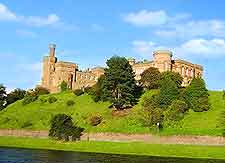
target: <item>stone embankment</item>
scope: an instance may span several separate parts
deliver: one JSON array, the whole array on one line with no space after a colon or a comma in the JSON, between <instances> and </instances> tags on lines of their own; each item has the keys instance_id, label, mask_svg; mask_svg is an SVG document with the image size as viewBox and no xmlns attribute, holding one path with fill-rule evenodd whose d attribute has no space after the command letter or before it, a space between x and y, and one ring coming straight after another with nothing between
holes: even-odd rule
<instances>
[{"instance_id":1,"label":"stone embankment","mask_svg":"<svg viewBox=\"0 0 225 163\"><path fill-rule=\"evenodd\" d=\"M122 142L144 142L154 144L181 144L202 145L214 145L218 146L219 145L224 146L225 144L225 137L215 136L193 136L189 135L185 136L184 135L176 136L178 135L170 136L160 136L148 134L133 134L113 133L84 133L82 137L81 136L81 140L100 141ZM0 129L0 136L7 136L26 137L47 138L48 136L48 131L43 130L41 131L21 130L4 129Z\"/></svg>"}]
</instances>

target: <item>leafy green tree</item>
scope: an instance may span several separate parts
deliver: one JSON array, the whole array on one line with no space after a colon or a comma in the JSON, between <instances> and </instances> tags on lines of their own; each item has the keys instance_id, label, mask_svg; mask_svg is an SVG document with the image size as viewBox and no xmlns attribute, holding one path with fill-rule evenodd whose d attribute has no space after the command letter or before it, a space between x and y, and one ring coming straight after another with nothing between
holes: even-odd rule
<instances>
[{"instance_id":1,"label":"leafy green tree","mask_svg":"<svg viewBox=\"0 0 225 163\"><path fill-rule=\"evenodd\" d=\"M69 88L68 89L68 84L64 81L62 81L62 83L60 85L61 92L67 91Z\"/></svg>"},{"instance_id":2,"label":"leafy green tree","mask_svg":"<svg viewBox=\"0 0 225 163\"><path fill-rule=\"evenodd\" d=\"M160 92L158 98L158 104L162 107L164 108L169 106L172 102L174 100L178 97L179 91L175 82L169 77L166 77L162 79L160 84L161 84L160 88Z\"/></svg>"},{"instance_id":3,"label":"leafy green tree","mask_svg":"<svg viewBox=\"0 0 225 163\"><path fill-rule=\"evenodd\" d=\"M147 88L148 89L155 89L159 88L160 76L161 78L160 73L158 69L153 67L151 67L147 69L141 74L141 78L140 81L143 87Z\"/></svg>"},{"instance_id":4,"label":"leafy green tree","mask_svg":"<svg viewBox=\"0 0 225 163\"><path fill-rule=\"evenodd\" d=\"M162 124L163 120L163 111L162 109L158 107L157 100L157 96L155 95L151 96L145 96L141 104L141 108L139 112L138 113L138 118L141 122L143 126L149 127L156 126L157 122L158 123Z\"/></svg>"},{"instance_id":5,"label":"leafy green tree","mask_svg":"<svg viewBox=\"0 0 225 163\"><path fill-rule=\"evenodd\" d=\"M1 84L0 85L0 110L4 109L6 105L6 98L7 96L6 91L6 87Z\"/></svg>"},{"instance_id":6,"label":"leafy green tree","mask_svg":"<svg viewBox=\"0 0 225 163\"><path fill-rule=\"evenodd\" d=\"M80 138L81 135L84 130L84 129L79 127L73 124L72 117L65 114L57 114L51 119L50 124L51 124L49 132L49 136L55 139L59 140L63 140L68 141L70 136L71 136L73 140L77 138Z\"/></svg>"},{"instance_id":7,"label":"leafy green tree","mask_svg":"<svg viewBox=\"0 0 225 163\"><path fill-rule=\"evenodd\" d=\"M103 93L102 91L103 87L103 83L105 79L105 75L101 75L98 79L97 83L92 87L89 93L92 97L95 102L97 102L103 100Z\"/></svg>"},{"instance_id":8,"label":"leafy green tree","mask_svg":"<svg viewBox=\"0 0 225 163\"><path fill-rule=\"evenodd\" d=\"M117 109L121 109L125 106L132 105L136 102L135 90L136 86L136 82L134 78L135 75L130 64L129 63L126 58L122 57L115 56L107 60L107 64L108 68L105 69L105 78L103 82L102 88L103 98L112 102L114 107Z\"/></svg>"},{"instance_id":9,"label":"leafy green tree","mask_svg":"<svg viewBox=\"0 0 225 163\"><path fill-rule=\"evenodd\" d=\"M179 88L183 87L181 86L182 84L183 78L182 77L179 73L170 71L166 71L166 72L161 73L161 80L165 79L166 78L170 78L175 82L177 87Z\"/></svg>"},{"instance_id":10,"label":"leafy green tree","mask_svg":"<svg viewBox=\"0 0 225 163\"><path fill-rule=\"evenodd\" d=\"M209 97L208 90L206 88L204 80L201 78L194 78L190 84L191 85L187 86L185 93L185 98L186 102L190 108L197 112L200 112L209 110L210 106L208 98Z\"/></svg>"},{"instance_id":11,"label":"leafy green tree","mask_svg":"<svg viewBox=\"0 0 225 163\"><path fill-rule=\"evenodd\" d=\"M7 100L7 105L11 104L17 101L18 100L20 100L24 98L26 93L26 91L18 88L16 89L15 89L8 94L7 95L6 102Z\"/></svg>"}]
</instances>

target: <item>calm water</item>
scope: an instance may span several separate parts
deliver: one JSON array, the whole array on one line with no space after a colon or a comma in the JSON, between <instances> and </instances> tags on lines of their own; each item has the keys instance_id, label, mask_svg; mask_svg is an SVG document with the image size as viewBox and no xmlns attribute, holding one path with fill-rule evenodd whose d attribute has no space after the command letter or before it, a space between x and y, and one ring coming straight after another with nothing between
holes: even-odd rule
<instances>
[{"instance_id":1,"label":"calm water","mask_svg":"<svg viewBox=\"0 0 225 163\"><path fill-rule=\"evenodd\" d=\"M214 163L212 162L219 163L225 162L225 161L217 160L210 160L188 159L182 159L170 158L150 157L134 156L120 155L100 154L90 153L68 152L61 151L45 150L32 150L28 149L10 148L0 148L0 163L87 163L92 162L90 163L109 162L124 162L131 163L135 162L140 163L184 163Z\"/></svg>"}]
</instances>

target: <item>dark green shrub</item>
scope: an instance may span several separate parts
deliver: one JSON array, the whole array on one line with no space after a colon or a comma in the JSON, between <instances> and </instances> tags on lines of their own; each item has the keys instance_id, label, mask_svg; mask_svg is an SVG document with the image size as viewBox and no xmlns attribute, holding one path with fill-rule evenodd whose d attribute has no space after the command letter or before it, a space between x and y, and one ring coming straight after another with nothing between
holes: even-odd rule
<instances>
[{"instance_id":1,"label":"dark green shrub","mask_svg":"<svg viewBox=\"0 0 225 163\"><path fill-rule=\"evenodd\" d=\"M89 94L92 89L92 87L85 87L84 89L84 93L85 93Z\"/></svg>"},{"instance_id":2,"label":"dark green shrub","mask_svg":"<svg viewBox=\"0 0 225 163\"><path fill-rule=\"evenodd\" d=\"M67 91L69 89L68 84L64 81L62 81L62 83L60 85L61 92Z\"/></svg>"},{"instance_id":3,"label":"dark green shrub","mask_svg":"<svg viewBox=\"0 0 225 163\"><path fill-rule=\"evenodd\" d=\"M184 117L184 113L188 110L188 106L184 101L176 100L175 100L168 109L165 113L165 120L168 121L179 121L183 119Z\"/></svg>"},{"instance_id":4,"label":"dark green shrub","mask_svg":"<svg viewBox=\"0 0 225 163\"><path fill-rule=\"evenodd\" d=\"M56 102L57 100L57 98L53 96L52 96L48 98L48 101L50 104Z\"/></svg>"},{"instance_id":5,"label":"dark green shrub","mask_svg":"<svg viewBox=\"0 0 225 163\"><path fill-rule=\"evenodd\" d=\"M208 95L208 90L206 88L204 80L201 78L194 78L191 83L186 89L185 94L185 102L188 104L189 108L193 109L196 112L200 112L209 110L210 106L208 98L209 94Z\"/></svg>"},{"instance_id":6,"label":"dark green shrub","mask_svg":"<svg viewBox=\"0 0 225 163\"><path fill-rule=\"evenodd\" d=\"M73 124L72 117L65 114L57 114L51 119L50 124L49 137L59 140L63 140L68 141L70 136L73 140L79 139L82 134L82 133L84 130L83 128L77 127L77 126Z\"/></svg>"},{"instance_id":7,"label":"dark green shrub","mask_svg":"<svg viewBox=\"0 0 225 163\"><path fill-rule=\"evenodd\" d=\"M37 86L39 87L36 87L34 91L36 94L37 95L41 95L48 94L51 92L47 91L49 90L43 87Z\"/></svg>"},{"instance_id":8,"label":"dark green shrub","mask_svg":"<svg viewBox=\"0 0 225 163\"><path fill-rule=\"evenodd\" d=\"M77 90L74 90L74 94L77 96L82 96L80 95L84 94L83 90L79 89L75 89Z\"/></svg>"},{"instance_id":9,"label":"dark green shrub","mask_svg":"<svg viewBox=\"0 0 225 163\"><path fill-rule=\"evenodd\" d=\"M37 100L38 98L38 96L25 96L25 97L22 102L23 105L26 105L31 103Z\"/></svg>"},{"instance_id":10,"label":"dark green shrub","mask_svg":"<svg viewBox=\"0 0 225 163\"><path fill-rule=\"evenodd\" d=\"M72 100L68 100L66 104L68 105L66 106L72 106L76 103Z\"/></svg>"},{"instance_id":11,"label":"dark green shrub","mask_svg":"<svg viewBox=\"0 0 225 163\"><path fill-rule=\"evenodd\" d=\"M154 96L146 96L143 100L141 104L141 109L138 114L139 119L141 122L143 126L150 127L154 126L158 123L162 124L163 120L163 111L162 109L158 107L157 98L159 97L156 95L152 95Z\"/></svg>"},{"instance_id":12,"label":"dark green shrub","mask_svg":"<svg viewBox=\"0 0 225 163\"><path fill-rule=\"evenodd\" d=\"M46 103L48 100L45 98L40 98L41 103Z\"/></svg>"},{"instance_id":13,"label":"dark green shrub","mask_svg":"<svg viewBox=\"0 0 225 163\"><path fill-rule=\"evenodd\" d=\"M176 84L172 79L168 77L169 78L163 78L160 84L161 84L160 88L160 92L157 101L158 99L158 105L159 103L160 107L165 108L169 106L172 102L174 100L178 97L179 92Z\"/></svg>"},{"instance_id":14,"label":"dark green shrub","mask_svg":"<svg viewBox=\"0 0 225 163\"><path fill-rule=\"evenodd\" d=\"M89 123L91 126L95 126L99 125L102 121L102 116L98 115L92 115L89 119Z\"/></svg>"}]
</instances>

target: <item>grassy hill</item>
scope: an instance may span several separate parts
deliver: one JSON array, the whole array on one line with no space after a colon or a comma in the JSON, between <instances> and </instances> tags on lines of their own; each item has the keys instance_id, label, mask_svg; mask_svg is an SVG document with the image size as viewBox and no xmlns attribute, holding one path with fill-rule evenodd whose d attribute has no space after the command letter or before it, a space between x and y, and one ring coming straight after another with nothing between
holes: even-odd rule
<instances>
[{"instance_id":1,"label":"grassy hill","mask_svg":"<svg viewBox=\"0 0 225 163\"><path fill-rule=\"evenodd\" d=\"M112 116L112 110L108 108L111 105L107 102L102 102L96 103L92 100L90 96L85 94L80 96L76 96L70 92L64 92L66 93L53 94L40 96L37 101L24 106L21 101L17 101L17 102L8 106L7 108L0 112L0 128L28 129L37 130L48 130L49 126L49 121L54 114L61 113L65 113L72 116L75 122L79 125L83 127L89 132L110 132L133 133L145 133L150 132L148 127L143 127L136 117L136 111L140 108L140 104L136 105L128 116L122 117L118 117ZM179 127L173 128L165 128L160 134L168 135L175 134L209 135L221 135L223 126L222 127L220 119L221 117L221 113L225 110L224 103L222 97L222 92L214 91L210 91L210 99L211 107L209 111L205 112L194 112L190 110L185 117L180 123ZM103 118L103 122L96 127L92 127L88 122L89 116L97 114L101 115ZM51 104L48 102L43 102L45 98L47 100L51 95L57 98L56 102ZM67 101L72 100L76 103L72 106L67 106ZM150 93L155 93L153 92L146 92L143 96Z\"/></svg>"}]
</instances>

